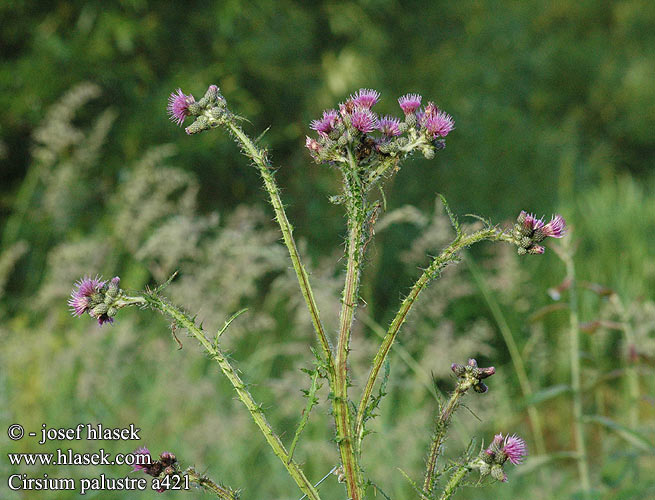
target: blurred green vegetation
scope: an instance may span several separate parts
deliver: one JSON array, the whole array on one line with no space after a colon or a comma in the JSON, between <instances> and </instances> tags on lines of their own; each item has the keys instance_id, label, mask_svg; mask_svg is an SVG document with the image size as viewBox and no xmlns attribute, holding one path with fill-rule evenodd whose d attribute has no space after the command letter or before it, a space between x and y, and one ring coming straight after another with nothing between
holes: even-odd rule
<instances>
[{"instance_id":1,"label":"blurred green vegetation","mask_svg":"<svg viewBox=\"0 0 655 500\"><path fill-rule=\"evenodd\" d=\"M561 2L288 2L190 1L183 4L136 0L116 2L14 1L0 4L0 232L0 413L3 423L19 422L29 428L73 426L84 421L120 426L135 422L151 451L168 450L235 488L243 487L243 498L300 498L213 366L188 339L179 353L164 321L150 313L124 312L113 327L98 328L90 319L72 320L64 305L73 281L85 274L121 275L123 286L136 289L161 281L178 267L182 275L170 288L171 297L201 316L210 331L241 306L251 309L226 335L232 354L275 424L289 439L304 405L299 391L310 383L298 368L309 366L310 327L257 176L225 134L215 132L189 137L166 119L166 97L178 87L199 97L211 82L219 85L232 108L252 122L246 126L254 137L264 129L291 220L311 262L323 319L331 327L337 310L344 222L341 210L326 199L340 188L334 171L314 165L303 147L309 121L362 86L381 91L380 113L398 114L396 96L417 91L453 115L457 126L437 159L409 161L386 188L389 216L410 204L419 210L380 231L372 246L363 286L366 322L356 332L353 359L354 384L360 384L375 348L374 324L385 325L418 271L450 236L434 195L444 193L456 214L476 213L500 222L514 218L522 208L540 214L563 213L578 244L576 260L584 335L582 358L585 414L603 417L585 423L595 498L622 499L655 496L655 382L655 252L655 85L655 4L644 0ZM454 459L472 434L488 441L495 432L519 432L536 448L526 403L533 402L542 418L547 455L511 472L509 484L460 491L459 498L580 498L571 431L566 290L557 295L565 270L553 250L540 257L518 259L511 249L483 247L472 250L469 259L432 286L401 335L390 386L363 462L371 476L392 499L413 494L397 468L416 478L421 471L436 403L429 389L431 372L444 392L452 387L447 366L473 355L498 368L488 395L468 401L480 421L464 411L447 448ZM320 479L337 461L324 391L297 453L310 478ZM527 399L522 392L501 332L513 334L536 394ZM77 477L128 473L119 469L31 467L20 472ZM45 451L34 443L4 441L1 451ZM342 487L332 479L324 485L325 498L343 498ZM631 399L627 379L629 371L639 376L639 399ZM129 452L124 443L102 443L109 452ZM75 498L36 493L8 498ZM71 88L77 89L48 115L54 104ZM497 309L480 290L488 286ZM12 469L0 459L2 478ZM599 295L599 285L616 293Z\"/></svg>"}]
</instances>

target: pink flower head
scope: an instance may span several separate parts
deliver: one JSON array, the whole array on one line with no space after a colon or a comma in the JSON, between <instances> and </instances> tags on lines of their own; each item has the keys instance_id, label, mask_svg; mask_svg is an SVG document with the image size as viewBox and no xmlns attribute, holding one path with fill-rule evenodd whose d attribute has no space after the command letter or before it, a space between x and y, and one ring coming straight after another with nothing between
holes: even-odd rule
<instances>
[{"instance_id":1,"label":"pink flower head","mask_svg":"<svg viewBox=\"0 0 655 500\"><path fill-rule=\"evenodd\" d=\"M67 301L74 316L81 316L92 308L91 299L94 295L99 293L106 282L102 280L97 276L94 278L85 277L75 283L75 288L71 294L71 298Z\"/></svg>"},{"instance_id":2,"label":"pink flower head","mask_svg":"<svg viewBox=\"0 0 655 500\"><path fill-rule=\"evenodd\" d=\"M399 127L400 123L398 119L394 117L386 116L379 120L378 129L385 135L389 137L397 136L401 134Z\"/></svg>"},{"instance_id":3,"label":"pink flower head","mask_svg":"<svg viewBox=\"0 0 655 500\"><path fill-rule=\"evenodd\" d=\"M374 113L372 113L369 109L365 108L356 108L351 115L351 120L352 126L358 130L363 133L368 133L378 128L378 120Z\"/></svg>"},{"instance_id":4,"label":"pink flower head","mask_svg":"<svg viewBox=\"0 0 655 500\"><path fill-rule=\"evenodd\" d=\"M415 112L420 107L422 98L419 94L407 94L398 98L398 102L403 112L407 115Z\"/></svg>"},{"instance_id":5,"label":"pink flower head","mask_svg":"<svg viewBox=\"0 0 655 500\"><path fill-rule=\"evenodd\" d=\"M541 232L546 236L557 238L561 238L565 235L566 225L564 218L559 214L552 217L550 222L546 224L541 228Z\"/></svg>"},{"instance_id":6,"label":"pink flower head","mask_svg":"<svg viewBox=\"0 0 655 500\"><path fill-rule=\"evenodd\" d=\"M527 454L527 446L523 439L522 439L515 434L514 435L505 437L503 442L502 451L513 465L519 465Z\"/></svg>"},{"instance_id":7,"label":"pink flower head","mask_svg":"<svg viewBox=\"0 0 655 500\"><path fill-rule=\"evenodd\" d=\"M434 139L447 136L449 132L453 130L454 126L454 120L450 115L438 109L434 103L429 102L420 118L420 122L427 131L431 133Z\"/></svg>"},{"instance_id":8,"label":"pink flower head","mask_svg":"<svg viewBox=\"0 0 655 500\"><path fill-rule=\"evenodd\" d=\"M195 103L195 98L191 95L185 95L179 87L177 91L172 93L169 97L167 109L171 120L181 127L186 117L190 115L189 108L190 105Z\"/></svg>"},{"instance_id":9,"label":"pink flower head","mask_svg":"<svg viewBox=\"0 0 655 500\"><path fill-rule=\"evenodd\" d=\"M378 92L372 89L361 89L355 94L350 96L350 99L355 107L359 107L369 109L376 104L380 96Z\"/></svg>"},{"instance_id":10,"label":"pink flower head","mask_svg":"<svg viewBox=\"0 0 655 500\"><path fill-rule=\"evenodd\" d=\"M338 111L331 109L323 112L323 117L319 120L312 120L310 127L321 134L327 135L333 130L339 118Z\"/></svg>"},{"instance_id":11,"label":"pink flower head","mask_svg":"<svg viewBox=\"0 0 655 500\"><path fill-rule=\"evenodd\" d=\"M535 215L528 213L522 210L519 216L523 220L523 224L526 229L533 231L535 231L543 227L544 225L543 219L538 219Z\"/></svg>"},{"instance_id":12,"label":"pink flower head","mask_svg":"<svg viewBox=\"0 0 655 500\"><path fill-rule=\"evenodd\" d=\"M137 461L133 466L133 472L140 471L144 471L148 470L151 463L152 462L150 453L147 447L141 447L133 452L133 455L143 455L148 457L147 460L139 459ZM139 463L144 462L146 463Z\"/></svg>"}]
</instances>

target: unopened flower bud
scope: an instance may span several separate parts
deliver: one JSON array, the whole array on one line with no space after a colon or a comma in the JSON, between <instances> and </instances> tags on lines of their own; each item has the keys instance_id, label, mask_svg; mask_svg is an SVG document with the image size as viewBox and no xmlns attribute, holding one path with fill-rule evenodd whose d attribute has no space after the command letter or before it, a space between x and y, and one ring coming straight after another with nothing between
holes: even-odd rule
<instances>
[{"instance_id":1,"label":"unopened flower bud","mask_svg":"<svg viewBox=\"0 0 655 500\"><path fill-rule=\"evenodd\" d=\"M451 364L451 369L458 377L464 375L465 371L465 367L456 363Z\"/></svg>"},{"instance_id":2,"label":"unopened flower bud","mask_svg":"<svg viewBox=\"0 0 655 500\"><path fill-rule=\"evenodd\" d=\"M185 128L185 132L189 135L191 135L202 132L211 128L208 118L204 115L201 115L189 126Z\"/></svg>"},{"instance_id":3,"label":"unopened flower bud","mask_svg":"<svg viewBox=\"0 0 655 500\"><path fill-rule=\"evenodd\" d=\"M537 255L543 254L545 252L545 248L543 246L539 245L534 245L531 247L526 251L530 254Z\"/></svg>"},{"instance_id":4,"label":"unopened flower bud","mask_svg":"<svg viewBox=\"0 0 655 500\"><path fill-rule=\"evenodd\" d=\"M427 145L425 146L424 146L420 149L425 158L429 160L434 158L435 154L435 149L431 146Z\"/></svg>"},{"instance_id":5,"label":"unopened flower bud","mask_svg":"<svg viewBox=\"0 0 655 500\"><path fill-rule=\"evenodd\" d=\"M498 481L502 482L506 482L507 481L507 477L501 465L497 464L494 464L491 468L491 476Z\"/></svg>"}]
</instances>

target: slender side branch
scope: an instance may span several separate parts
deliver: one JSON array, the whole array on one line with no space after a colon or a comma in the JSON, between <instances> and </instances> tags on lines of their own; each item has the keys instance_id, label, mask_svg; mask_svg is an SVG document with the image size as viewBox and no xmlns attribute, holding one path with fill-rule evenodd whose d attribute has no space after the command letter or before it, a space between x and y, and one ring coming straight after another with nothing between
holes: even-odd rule
<instances>
[{"instance_id":1,"label":"slender side branch","mask_svg":"<svg viewBox=\"0 0 655 500\"><path fill-rule=\"evenodd\" d=\"M213 481L205 475L197 472L193 467L190 467L183 473L189 477L189 481L197 484L201 487L215 494L220 500L238 500L238 493Z\"/></svg>"},{"instance_id":2,"label":"slender side branch","mask_svg":"<svg viewBox=\"0 0 655 500\"><path fill-rule=\"evenodd\" d=\"M312 500L319 500L319 496L312 484L306 477L297 463L290 459L288 453L283 444L267 420L260 405L256 403L236 371L218 346L211 343L200 328L184 313L158 296L150 294L145 296L148 305L168 315L195 337L205 349L212 359L216 361L224 374L233 386L239 398L249 411L253 419L263 434L267 442L281 461L300 489Z\"/></svg>"},{"instance_id":3,"label":"slender side branch","mask_svg":"<svg viewBox=\"0 0 655 500\"><path fill-rule=\"evenodd\" d=\"M435 431L427 460L425 477L423 489L426 494L430 497L434 486L435 479L434 474L437 465L437 461L442 447L445 440L450 421L452 415L459 405L459 401L461 397L468 390L459 384L458 384L455 390L452 394L448 402L443 408L435 424Z\"/></svg>"},{"instance_id":4,"label":"slender side branch","mask_svg":"<svg viewBox=\"0 0 655 500\"><path fill-rule=\"evenodd\" d=\"M462 481L471 469L470 465L467 464L458 466L451 476L442 493L440 500L447 500L451 498L460 485Z\"/></svg>"},{"instance_id":5,"label":"slender side branch","mask_svg":"<svg viewBox=\"0 0 655 500\"><path fill-rule=\"evenodd\" d=\"M310 389L306 392L307 400L307 404L303 411L302 416L289 449L289 460L292 460L294 452L300 437L308 421L312 408L318 403L318 399L316 397L316 393L321 386L318 382L320 374L318 367L312 374Z\"/></svg>"},{"instance_id":6,"label":"slender side branch","mask_svg":"<svg viewBox=\"0 0 655 500\"><path fill-rule=\"evenodd\" d=\"M446 266L458 259L458 252L478 242L485 240L496 240L511 241L507 235L494 228L487 228L466 236L458 236L440 255L436 257L415 283L401 305L399 310L393 319L374 359L359 406L355 428L355 435L358 440L358 448L360 447L363 436L363 420L365 413L365 409L371 396L376 381L383 364L399 331L418 296L431 280L437 276Z\"/></svg>"},{"instance_id":7,"label":"slender side branch","mask_svg":"<svg viewBox=\"0 0 655 500\"><path fill-rule=\"evenodd\" d=\"M271 203L275 212L276 218L282 232L284 242L288 249L294 270L297 276L300 288L310 313L311 319L328 366L328 377L332 379L334 367L330 345L319 316L319 310L313 294L308 275L301 261L293 235L293 229L287 218L281 199L280 194L264 150L258 147L233 120L227 121L226 125L233 134L245 155L252 159L264 182L265 188L269 195Z\"/></svg>"}]
</instances>

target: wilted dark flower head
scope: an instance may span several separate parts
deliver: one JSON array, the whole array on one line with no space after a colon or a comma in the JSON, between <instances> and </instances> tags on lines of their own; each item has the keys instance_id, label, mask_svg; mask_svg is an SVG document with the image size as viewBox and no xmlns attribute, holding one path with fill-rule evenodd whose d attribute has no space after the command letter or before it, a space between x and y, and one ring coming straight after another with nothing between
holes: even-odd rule
<instances>
[{"instance_id":1,"label":"wilted dark flower head","mask_svg":"<svg viewBox=\"0 0 655 500\"><path fill-rule=\"evenodd\" d=\"M153 462L149 451L146 447L140 447L133 454L148 455L148 464L139 465L135 464L133 467L133 471L143 471L144 473L154 477L159 477L163 475L170 475L178 473L178 468L176 456L169 452L162 452L158 460L154 461ZM167 489L163 487L157 490L160 493Z\"/></svg>"},{"instance_id":2,"label":"wilted dark flower head","mask_svg":"<svg viewBox=\"0 0 655 500\"><path fill-rule=\"evenodd\" d=\"M528 253L533 254L543 254L545 250L543 246L538 244L548 237L561 238L566 234L566 226L564 218L560 215L554 215L546 225L543 220L525 211L521 211L517 219L513 233L514 241L518 247L518 252L520 255Z\"/></svg>"}]
</instances>

